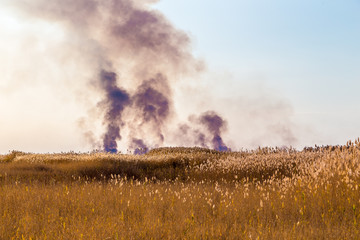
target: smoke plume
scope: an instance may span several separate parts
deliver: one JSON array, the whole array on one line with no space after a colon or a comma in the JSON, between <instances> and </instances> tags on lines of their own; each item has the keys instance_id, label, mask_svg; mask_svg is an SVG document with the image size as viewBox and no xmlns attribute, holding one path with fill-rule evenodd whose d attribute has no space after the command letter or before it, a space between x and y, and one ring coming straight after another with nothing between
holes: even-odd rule
<instances>
[{"instance_id":1,"label":"smoke plume","mask_svg":"<svg viewBox=\"0 0 360 240\"><path fill-rule=\"evenodd\" d=\"M202 114L200 118L200 122L206 126L208 130L213 136L211 141L214 149L221 151L226 151L230 150L224 143L222 137L221 138L221 133L224 128L226 123L225 122L218 114L212 111L210 111Z\"/></svg>"},{"instance_id":2,"label":"smoke plume","mask_svg":"<svg viewBox=\"0 0 360 240\"><path fill-rule=\"evenodd\" d=\"M147 146L145 144L142 139L135 139L137 138L133 139L132 138L132 142L130 146L133 150L134 148L134 154L137 155L143 154L147 152L149 150Z\"/></svg>"},{"instance_id":3,"label":"smoke plume","mask_svg":"<svg viewBox=\"0 0 360 240\"><path fill-rule=\"evenodd\" d=\"M169 116L170 112L170 99L165 95L169 94L170 90L167 85L166 79L159 73L156 77L145 81L138 87L137 91L133 97L134 104L133 106L138 112L140 119L142 119L140 126L144 124L152 124L152 128L161 143L164 141L164 136L161 129L165 122ZM166 93L163 89L164 93L156 89L156 85L161 86L166 89Z\"/></svg>"},{"instance_id":4,"label":"smoke plume","mask_svg":"<svg viewBox=\"0 0 360 240\"><path fill-rule=\"evenodd\" d=\"M105 93L105 99L101 105L105 105L106 109L106 114L104 120L106 127L106 132L104 136L103 143L104 150L108 152L117 152L117 140L121 140L120 130L120 126L124 124L122 120L122 113L124 109L130 102L130 97L126 91L117 87L117 81L116 74L112 72L101 71L101 85Z\"/></svg>"},{"instance_id":5,"label":"smoke plume","mask_svg":"<svg viewBox=\"0 0 360 240\"><path fill-rule=\"evenodd\" d=\"M80 53L91 62L96 72L93 78L89 80L89 85L96 87L102 99L96 105L100 110L104 131L101 142L103 150L114 153L118 151L120 142L134 150L137 154L145 152L151 147L163 145L167 136L166 130L172 116L177 117L173 105L172 86L174 82L179 81L185 76L194 74L203 69L203 63L192 57L189 36L171 25L161 13L150 8L149 4L153 1L110 0L13 0L8 3L23 11L26 16L47 21L61 26L69 44L77 44ZM217 150L224 151L228 150L221 136L225 126L225 122L216 112L207 112L201 115L198 122L206 128L206 132L186 124L180 130L193 139L194 144L206 147L210 145ZM73 56L75 52L69 52L69 59ZM94 136L90 131L86 131L88 136Z\"/></svg>"}]
</instances>

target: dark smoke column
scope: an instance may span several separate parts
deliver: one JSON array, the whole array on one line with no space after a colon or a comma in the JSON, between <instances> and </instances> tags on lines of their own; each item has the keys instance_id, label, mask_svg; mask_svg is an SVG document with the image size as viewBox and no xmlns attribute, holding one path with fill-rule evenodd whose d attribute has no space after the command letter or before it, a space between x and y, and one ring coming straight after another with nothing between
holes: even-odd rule
<instances>
[{"instance_id":1,"label":"dark smoke column","mask_svg":"<svg viewBox=\"0 0 360 240\"><path fill-rule=\"evenodd\" d=\"M226 123L218 114L212 111L208 111L201 115L200 120L200 122L206 126L208 130L213 136L212 141L213 147L215 150L222 151L228 151L230 150L224 143L221 136L221 132L222 128L224 128Z\"/></svg>"},{"instance_id":2,"label":"dark smoke column","mask_svg":"<svg viewBox=\"0 0 360 240\"><path fill-rule=\"evenodd\" d=\"M117 140L121 140L120 128L123 124L122 117L122 113L125 107L130 104L130 98L128 94L125 90L121 89L117 86L117 78L115 72L109 72L102 70L100 74L101 82L101 86L105 92L105 99L101 102L106 105L106 114L104 120L104 122L107 126L106 132L103 141L103 147L106 152L117 153Z\"/></svg>"},{"instance_id":3,"label":"dark smoke column","mask_svg":"<svg viewBox=\"0 0 360 240\"><path fill-rule=\"evenodd\" d=\"M134 149L134 153L135 155L139 155L147 153L149 149L148 148L143 141L144 140L134 138L131 143L130 147Z\"/></svg>"},{"instance_id":4,"label":"dark smoke column","mask_svg":"<svg viewBox=\"0 0 360 240\"><path fill-rule=\"evenodd\" d=\"M157 74L154 78L145 81L138 87L137 91L133 97L133 105L132 107L136 109L140 118L142 119L142 124L152 124L152 130L157 136L162 144L164 140L164 136L161 129L165 123L170 114L170 107L171 105L170 100L167 95L171 92L168 86L167 80L162 74ZM162 91L157 89L156 90L156 85L159 85L166 89Z\"/></svg>"}]
</instances>

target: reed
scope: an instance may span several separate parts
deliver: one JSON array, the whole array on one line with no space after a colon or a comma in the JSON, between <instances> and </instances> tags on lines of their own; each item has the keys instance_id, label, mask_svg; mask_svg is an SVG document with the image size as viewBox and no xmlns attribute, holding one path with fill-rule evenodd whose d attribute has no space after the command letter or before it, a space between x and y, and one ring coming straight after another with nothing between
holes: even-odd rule
<instances>
[{"instance_id":1,"label":"reed","mask_svg":"<svg viewBox=\"0 0 360 240\"><path fill-rule=\"evenodd\" d=\"M96 153L80 154L75 153L49 154L34 154L15 152L0 157L0 239L358 239L360 235L360 145L358 140L342 146L330 146L307 148L302 151L284 148L260 148L252 151L232 152L221 152L198 148L166 148L156 149L144 155L135 155Z\"/></svg>"}]
</instances>

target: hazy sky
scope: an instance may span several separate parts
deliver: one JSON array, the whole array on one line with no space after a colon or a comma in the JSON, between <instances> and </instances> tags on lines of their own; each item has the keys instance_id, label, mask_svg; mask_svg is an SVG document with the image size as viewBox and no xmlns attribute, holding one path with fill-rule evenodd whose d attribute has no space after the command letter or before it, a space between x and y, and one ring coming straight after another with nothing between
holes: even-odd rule
<instances>
[{"instance_id":1,"label":"hazy sky","mask_svg":"<svg viewBox=\"0 0 360 240\"><path fill-rule=\"evenodd\" d=\"M188 115L203 109L215 109L227 120L228 124L224 139L233 149L252 148L261 145L292 145L299 147L328 144L343 144L360 136L360 45L360 0L293 0L222 0L161 0L153 6L164 14L175 27L184 31L190 36L194 55L205 62L206 70L193 78L189 77L175 86L175 105L179 119L186 119ZM80 123L90 110L87 103L92 92L84 87L84 79L93 77L88 70L92 63L81 58L83 49L79 49L70 58L59 49L70 49L72 43L77 46L76 39L69 41L60 25L32 18L20 13L5 0L0 6L0 154L14 149L35 152L84 151L92 149L84 140ZM100 124L93 126L101 134Z\"/></svg>"}]
</instances>

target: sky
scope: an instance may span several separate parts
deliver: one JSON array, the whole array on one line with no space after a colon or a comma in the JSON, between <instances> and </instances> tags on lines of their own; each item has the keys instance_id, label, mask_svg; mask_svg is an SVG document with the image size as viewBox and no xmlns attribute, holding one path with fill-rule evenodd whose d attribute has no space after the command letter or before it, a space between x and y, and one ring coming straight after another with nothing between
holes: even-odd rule
<instances>
[{"instance_id":1,"label":"sky","mask_svg":"<svg viewBox=\"0 0 360 240\"><path fill-rule=\"evenodd\" d=\"M205 110L216 110L228 123L223 134L224 141L234 150L253 148L260 146L293 146L300 149L306 146L343 144L360 136L360 67L360 0L339 1L289 0L225 0L221 1L211 0L161 0L149 6L154 11L160 11L175 28L186 33L190 37L192 54L204 63L204 70L194 75L186 76L172 85L174 93L174 105L179 121L186 121L189 115ZM93 124L84 121L92 110L88 103L100 100L94 91L86 87L86 80L93 77L91 58L82 58L86 49L80 48L82 39L75 36L70 38L62 26L46 19L30 17L6 0L0 3L0 73L0 154L14 150L33 152L88 151L93 148L84 138L84 128L91 128L99 137L103 132L103 126L100 120ZM177 141L165 141L164 145L174 145ZM72 55L65 54L71 48ZM126 151L126 146L121 150Z\"/></svg>"}]
</instances>

